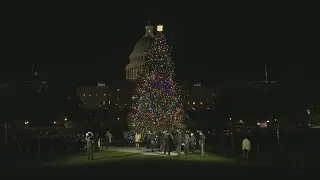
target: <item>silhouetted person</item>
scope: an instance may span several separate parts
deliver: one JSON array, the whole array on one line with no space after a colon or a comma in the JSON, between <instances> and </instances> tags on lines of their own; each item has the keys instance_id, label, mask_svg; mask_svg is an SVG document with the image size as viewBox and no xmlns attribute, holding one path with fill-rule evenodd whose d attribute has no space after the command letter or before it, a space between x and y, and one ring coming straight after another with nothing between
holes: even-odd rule
<instances>
[{"instance_id":1,"label":"silhouetted person","mask_svg":"<svg viewBox=\"0 0 320 180\"><path fill-rule=\"evenodd\" d=\"M140 133L136 133L135 135L135 139L136 149L139 149L140 147L141 138L141 134Z\"/></svg>"},{"instance_id":2,"label":"silhouetted person","mask_svg":"<svg viewBox=\"0 0 320 180\"><path fill-rule=\"evenodd\" d=\"M151 133L149 139L150 137L150 145L152 152L154 152L154 148L156 143L156 134L153 132Z\"/></svg>"},{"instance_id":3,"label":"silhouetted person","mask_svg":"<svg viewBox=\"0 0 320 180\"><path fill-rule=\"evenodd\" d=\"M230 133L230 141L231 149L233 150L235 147L234 139L234 135L232 131Z\"/></svg>"},{"instance_id":4,"label":"silhouetted person","mask_svg":"<svg viewBox=\"0 0 320 180\"><path fill-rule=\"evenodd\" d=\"M184 145L185 143L184 150L186 156L189 152L190 141L190 137L188 133L188 131L186 131L184 137Z\"/></svg>"},{"instance_id":5,"label":"silhouetted person","mask_svg":"<svg viewBox=\"0 0 320 180\"><path fill-rule=\"evenodd\" d=\"M98 132L94 137L93 139L94 143L94 147L95 151L98 151L99 149L99 137Z\"/></svg>"},{"instance_id":6,"label":"silhouetted person","mask_svg":"<svg viewBox=\"0 0 320 180\"><path fill-rule=\"evenodd\" d=\"M173 147L173 135L171 133L165 132L164 137L164 143L165 141L164 148L164 155L166 155L167 151L169 156L171 151L172 151Z\"/></svg>"},{"instance_id":7,"label":"silhouetted person","mask_svg":"<svg viewBox=\"0 0 320 180\"><path fill-rule=\"evenodd\" d=\"M191 152L195 152L196 148L196 139L193 133L191 133L190 142L190 144Z\"/></svg>"},{"instance_id":8,"label":"silhouetted person","mask_svg":"<svg viewBox=\"0 0 320 180\"><path fill-rule=\"evenodd\" d=\"M164 137L165 132L160 132L159 135L159 147L160 145L159 150L160 152L164 151L165 142Z\"/></svg>"},{"instance_id":9,"label":"silhouetted person","mask_svg":"<svg viewBox=\"0 0 320 180\"><path fill-rule=\"evenodd\" d=\"M107 149L109 147L111 143L112 135L108 130L105 135L105 145Z\"/></svg>"},{"instance_id":10,"label":"silhouetted person","mask_svg":"<svg viewBox=\"0 0 320 180\"><path fill-rule=\"evenodd\" d=\"M202 157L204 154L204 149L205 141L206 137L205 136L200 130L199 133L199 144Z\"/></svg>"},{"instance_id":11,"label":"silhouetted person","mask_svg":"<svg viewBox=\"0 0 320 180\"><path fill-rule=\"evenodd\" d=\"M251 149L251 147L250 140L249 140L247 135L246 135L242 142L243 159L246 160L248 160L248 155Z\"/></svg>"},{"instance_id":12,"label":"silhouetted person","mask_svg":"<svg viewBox=\"0 0 320 180\"><path fill-rule=\"evenodd\" d=\"M175 137L176 151L179 157L181 155L181 151L182 141L181 132L179 131L177 131L177 135L176 133Z\"/></svg>"},{"instance_id":13,"label":"silhouetted person","mask_svg":"<svg viewBox=\"0 0 320 180\"><path fill-rule=\"evenodd\" d=\"M86 134L86 139L85 137L87 148L87 154L88 160L93 160L93 155L94 145L93 138L94 138L92 133L90 132Z\"/></svg>"}]
</instances>

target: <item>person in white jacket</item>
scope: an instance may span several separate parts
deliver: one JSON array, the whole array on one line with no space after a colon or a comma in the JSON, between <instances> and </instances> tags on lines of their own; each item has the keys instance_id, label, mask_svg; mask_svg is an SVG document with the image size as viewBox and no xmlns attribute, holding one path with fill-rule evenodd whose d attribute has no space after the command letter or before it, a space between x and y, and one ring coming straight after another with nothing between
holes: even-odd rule
<instances>
[{"instance_id":1,"label":"person in white jacket","mask_svg":"<svg viewBox=\"0 0 320 180\"><path fill-rule=\"evenodd\" d=\"M248 155L251 149L251 147L250 140L249 140L247 135L246 135L242 142L242 146L243 158L244 160L248 160Z\"/></svg>"},{"instance_id":2,"label":"person in white jacket","mask_svg":"<svg viewBox=\"0 0 320 180\"><path fill-rule=\"evenodd\" d=\"M141 134L137 132L135 135L135 139L136 149L139 149L140 147L141 138Z\"/></svg>"}]
</instances>

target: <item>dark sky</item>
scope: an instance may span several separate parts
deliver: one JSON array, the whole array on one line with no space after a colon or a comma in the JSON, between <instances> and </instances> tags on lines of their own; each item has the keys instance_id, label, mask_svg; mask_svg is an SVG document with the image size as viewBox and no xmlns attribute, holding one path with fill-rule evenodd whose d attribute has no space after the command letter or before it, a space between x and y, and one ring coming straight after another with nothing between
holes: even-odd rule
<instances>
[{"instance_id":1,"label":"dark sky","mask_svg":"<svg viewBox=\"0 0 320 180\"><path fill-rule=\"evenodd\" d=\"M313 11L287 10L255 9L254 11L242 9L235 10L228 8L221 10L215 7L215 11L204 13L197 13L189 11L188 13L181 12L171 15L160 15L156 13L147 13L123 12L114 14L107 10L97 10L73 12L48 11L44 10L14 13L3 24L7 36L4 41L6 45L5 54L1 68L1 79L22 79L27 77L31 72L32 63L36 63L36 68L42 78L47 78L51 81L63 81L68 83L100 80L110 82L119 79L125 79L125 73L124 69L134 45L145 33L144 27L150 18L154 24L160 23L164 25L164 30L170 43L173 47L173 55L176 66L177 77L182 80L203 81L213 84L219 84L227 82L232 82L256 80L264 80L264 61L268 60L269 76L270 80L306 82L313 82L319 77L317 65L319 60L319 29Z\"/></svg>"}]
</instances>

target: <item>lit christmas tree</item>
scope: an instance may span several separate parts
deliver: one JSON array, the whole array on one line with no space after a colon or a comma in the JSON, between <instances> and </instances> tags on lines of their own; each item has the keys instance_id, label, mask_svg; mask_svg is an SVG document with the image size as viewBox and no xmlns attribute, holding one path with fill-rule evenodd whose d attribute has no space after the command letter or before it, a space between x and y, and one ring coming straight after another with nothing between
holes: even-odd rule
<instances>
[{"instance_id":1,"label":"lit christmas tree","mask_svg":"<svg viewBox=\"0 0 320 180\"><path fill-rule=\"evenodd\" d=\"M149 131L154 132L162 131L166 130L171 131L184 128L183 119L184 121L184 115L182 103L178 86L174 80L174 65L171 58L170 48L163 33L163 26L159 25L157 28L157 33L151 46L150 54L142 71L139 75L138 83L133 98L132 110L128 118L129 127L132 131L140 133L145 133Z\"/></svg>"}]
</instances>

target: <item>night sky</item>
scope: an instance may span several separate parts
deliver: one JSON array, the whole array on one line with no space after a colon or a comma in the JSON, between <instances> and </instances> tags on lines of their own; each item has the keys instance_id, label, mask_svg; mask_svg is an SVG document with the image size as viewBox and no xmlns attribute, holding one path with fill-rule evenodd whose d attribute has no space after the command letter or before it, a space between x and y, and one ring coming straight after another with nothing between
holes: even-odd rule
<instances>
[{"instance_id":1,"label":"night sky","mask_svg":"<svg viewBox=\"0 0 320 180\"><path fill-rule=\"evenodd\" d=\"M264 64L267 59L269 72L269 80L278 80L284 82L295 82L313 85L317 84L317 66L319 59L319 29L312 12L288 11L263 11L257 10L253 11L239 10L228 9L205 14L201 13L176 13L176 15L162 15L151 13L139 14L132 12L114 14L100 10L91 13L82 11L69 13L38 11L12 15L13 18L4 22L7 36L4 41L6 45L5 51L7 55L1 66L1 79L26 79L31 73L32 63L36 63L36 69L41 77L53 82L79 83L99 80L109 82L125 79L125 65L129 62L128 58L135 44L145 33L144 27L150 19L153 24L163 24L165 32L169 42L173 47L173 57L176 64L177 78L182 80L197 81L203 81L210 84L223 84L227 82L254 81L264 81Z\"/></svg>"}]
</instances>

